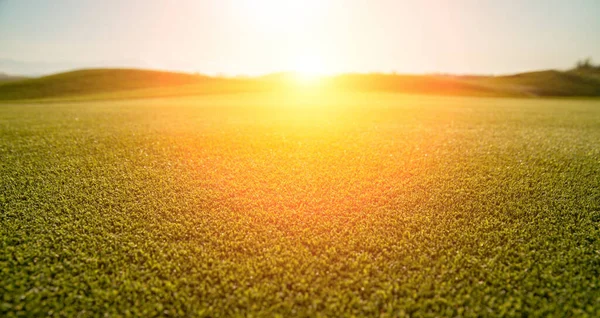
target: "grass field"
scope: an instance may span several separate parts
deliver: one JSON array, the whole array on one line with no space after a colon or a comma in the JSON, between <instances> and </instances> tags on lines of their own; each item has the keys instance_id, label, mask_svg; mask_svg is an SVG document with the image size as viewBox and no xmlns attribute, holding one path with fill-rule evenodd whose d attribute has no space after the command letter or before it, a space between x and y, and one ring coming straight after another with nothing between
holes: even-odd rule
<instances>
[{"instance_id":1,"label":"grass field","mask_svg":"<svg viewBox=\"0 0 600 318\"><path fill-rule=\"evenodd\" d=\"M385 316L600 316L600 100L433 97L378 93L337 96L239 94L184 98L37 104L0 104L0 316L93 316L97 315L174 316Z\"/></svg>"}]
</instances>

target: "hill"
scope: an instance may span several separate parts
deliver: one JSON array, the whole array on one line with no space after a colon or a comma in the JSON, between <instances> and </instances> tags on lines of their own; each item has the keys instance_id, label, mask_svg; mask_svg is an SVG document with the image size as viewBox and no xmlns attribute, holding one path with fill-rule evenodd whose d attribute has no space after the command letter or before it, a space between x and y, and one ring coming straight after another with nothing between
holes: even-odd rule
<instances>
[{"instance_id":1,"label":"hill","mask_svg":"<svg viewBox=\"0 0 600 318\"><path fill-rule=\"evenodd\" d=\"M39 78L0 83L0 100L19 100L87 98L95 99L156 97L256 91L277 91L297 89L299 83L294 74L283 73L254 78L218 78L191 74L131 69L88 69L56 74ZM444 95L511 96L538 96L555 97L578 96L585 97L600 96L600 72L596 70L583 71L573 70L564 72L552 70L501 76L410 75L374 74L346 74L323 78L313 87L334 91L380 91L406 93Z\"/></svg>"},{"instance_id":2,"label":"hill","mask_svg":"<svg viewBox=\"0 0 600 318\"><path fill-rule=\"evenodd\" d=\"M580 96L585 97L600 96L600 71L592 70L584 72L580 71L568 71L564 72L553 70L548 70L501 76L466 76L444 75L386 75L382 74L362 75L342 75L337 77L336 85L348 88L374 90L403 92L425 94L458 95L483 95L506 96L540 96L553 97Z\"/></svg>"},{"instance_id":3,"label":"hill","mask_svg":"<svg viewBox=\"0 0 600 318\"><path fill-rule=\"evenodd\" d=\"M23 76L19 76L9 75L4 73L0 73L0 84L3 83L14 81L17 81L26 79L28 78Z\"/></svg>"},{"instance_id":4,"label":"hill","mask_svg":"<svg viewBox=\"0 0 600 318\"><path fill-rule=\"evenodd\" d=\"M496 91L493 87L483 86L478 83L468 81L463 78L454 76L432 75L405 75L371 74L348 74L335 77L333 86L343 89L360 90L397 92L423 94L450 95L497 95Z\"/></svg>"},{"instance_id":5,"label":"hill","mask_svg":"<svg viewBox=\"0 0 600 318\"><path fill-rule=\"evenodd\" d=\"M594 71L583 72L579 71L572 71L562 72L554 70L549 70L545 71L541 71L524 73L507 76L491 77L477 79L475 82L491 87L498 91L510 93L512 92L535 96L600 96L600 72Z\"/></svg>"},{"instance_id":6,"label":"hill","mask_svg":"<svg viewBox=\"0 0 600 318\"><path fill-rule=\"evenodd\" d=\"M73 96L132 90L146 88L166 87L186 85L206 81L208 77L190 74L130 69L92 69L74 71L37 78L7 83L0 85L0 100L36 99L41 98Z\"/></svg>"}]
</instances>

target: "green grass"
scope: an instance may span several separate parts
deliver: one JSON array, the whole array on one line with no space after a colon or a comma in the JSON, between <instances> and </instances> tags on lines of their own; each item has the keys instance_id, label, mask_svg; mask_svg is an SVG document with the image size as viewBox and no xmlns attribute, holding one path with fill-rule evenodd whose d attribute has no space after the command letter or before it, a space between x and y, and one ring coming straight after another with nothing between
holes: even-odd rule
<instances>
[{"instance_id":1,"label":"green grass","mask_svg":"<svg viewBox=\"0 0 600 318\"><path fill-rule=\"evenodd\" d=\"M406 316L600 316L600 101L403 96L392 94L354 94L346 96L227 95L194 98L42 104L0 104L0 316L99 316L103 315L166 316Z\"/></svg>"}]
</instances>

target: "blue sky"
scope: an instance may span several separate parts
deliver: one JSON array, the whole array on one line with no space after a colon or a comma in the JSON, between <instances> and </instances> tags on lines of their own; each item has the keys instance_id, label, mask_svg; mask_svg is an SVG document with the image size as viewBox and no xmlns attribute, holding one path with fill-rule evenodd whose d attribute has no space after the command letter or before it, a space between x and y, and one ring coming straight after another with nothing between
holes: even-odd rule
<instances>
[{"instance_id":1,"label":"blue sky","mask_svg":"<svg viewBox=\"0 0 600 318\"><path fill-rule=\"evenodd\" d=\"M580 58L591 57L600 63L600 0L509 0L503 1L481 0L429 0L415 1L389 0L307 0L303 1L277 0L139 1L87 0L0 0L0 72L14 72L20 69L30 73L37 69L42 73L82 67L138 67L233 75L251 75L290 70L330 73L345 72L454 73L499 74L550 68L567 69Z\"/></svg>"}]
</instances>

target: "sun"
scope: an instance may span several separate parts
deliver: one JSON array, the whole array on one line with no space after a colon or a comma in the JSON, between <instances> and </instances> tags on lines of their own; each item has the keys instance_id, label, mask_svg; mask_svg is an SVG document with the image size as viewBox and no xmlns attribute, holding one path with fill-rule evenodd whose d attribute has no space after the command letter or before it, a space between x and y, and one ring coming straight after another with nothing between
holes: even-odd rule
<instances>
[{"instance_id":1,"label":"sun","mask_svg":"<svg viewBox=\"0 0 600 318\"><path fill-rule=\"evenodd\" d=\"M292 70L295 75L296 80L301 84L315 84L319 82L323 77L327 75L327 68L322 58L317 55L307 54L302 55L298 56L293 65Z\"/></svg>"}]
</instances>

